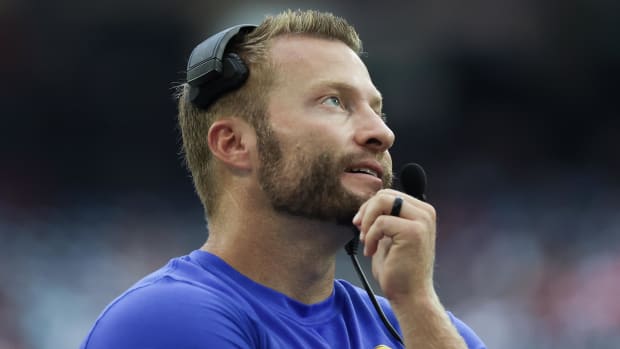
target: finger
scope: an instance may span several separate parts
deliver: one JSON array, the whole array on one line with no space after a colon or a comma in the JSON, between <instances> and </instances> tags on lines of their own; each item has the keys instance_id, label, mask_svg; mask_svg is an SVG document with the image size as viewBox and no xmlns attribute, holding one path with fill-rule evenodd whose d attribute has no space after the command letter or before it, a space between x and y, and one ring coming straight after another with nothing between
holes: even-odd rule
<instances>
[{"instance_id":1,"label":"finger","mask_svg":"<svg viewBox=\"0 0 620 349\"><path fill-rule=\"evenodd\" d=\"M390 250L392 243L392 239L384 236L383 238L379 240L377 247L377 251L375 253L372 257L372 271L374 276L378 279L381 274L382 267L384 266L384 262Z\"/></svg>"},{"instance_id":2,"label":"finger","mask_svg":"<svg viewBox=\"0 0 620 349\"><path fill-rule=\"evenodd\" d=\"M361 229L361 223L363 214L364 216L365 209L367 205L369 200L367 200L367 201L363 203L361 207L359 208L357 213L356 214L353 218L352 223L359 229Z\"/></svg>"},{"instance_id":3,"label":"finger","mask_svg":"<svg viewBox=\"0 0 620 349\"><path fill-rule=\"evenodd\" d=\"M424 225L420 222L408 220L393 216L384 215L377 218L365 236L363 254L366 256L373 256L377 251L379 241L385 238L389 238L392 243L397 242L401 236L409 235L413 236L421 234L424 232ZM411 240L412 238L406 238Z\"/></svg>"},{"instance_id":4,"label":"finger","mask_svg":"<svg viewBox=\"0 0 620 349\"><path fill-rule=\"evenodd\" d=\"M361 223L360 230L362 234L362 237L367 233L369 228L378 217L382 215L389 215L392 209L392 206L396 197L396 195L386 192L382 192L369 199L365 204L364 210L361 214ZM403 206L407 203L403 202ZM402 206L401 209L402 212Z\"/></svg>"},{"instance_id":5,"label":"finger","mask_svg":"<svg viewBox=\"0 0 620 349\"><path fill-rule=\"evenodd\" d=\"M383 193L368 201L361 218L362 223L360 229L363 236L368 230L376 218L382 215L391 215L395 205L397 197L401 197L403 200L398 217L413 220L420 220L428 222L435 222L436 218L436 212L433 206L410 196L395 191ZM402 194L397 196L393 194Z\"/></svg>"},{"instance_id":6,"label":"finger","mask_svg":"<svg viewBox=\"0 0 620 349\"><path fill-rule=\"evenodd\" d=\"M382 215L391 215L396 197L401 197L403 200L399 216L403 218L415 220L416 219L422 219L434 222L436 218L436 213L434 207L427 203L395 190L389 189L385 189L380 191L374 196L363 204L358 211L353 220L353 224L357 227L360 232L359 240L363 241L366 233L376 218Z\"/></svg>"},{"instance_id":7,"label":"finger","mask_svg":"<svg viewBox=\"0 0 620 349\"><path fill-rule=\"evenodd\" d=\"M429 209L434 209L433 206L426 202L405 193L392 189L385 189L380 191L380 192L388 194L391 194L395 196L399 196L411 204L415 206L426 210Z\"/></svg>"},{"instance_id":8,"label":"finger","mask_svg":"<svg viewBox=\"0 0 620 349\"><path fill-rule=\"evenodd\" d=\"M393 239L384 235L384 237L378 240L377 249L374 255L373 256L373 261L374 261L378 262L375 264L382 264L390 249L392 245L393 241Z\"/></svg>"}]
</instances>

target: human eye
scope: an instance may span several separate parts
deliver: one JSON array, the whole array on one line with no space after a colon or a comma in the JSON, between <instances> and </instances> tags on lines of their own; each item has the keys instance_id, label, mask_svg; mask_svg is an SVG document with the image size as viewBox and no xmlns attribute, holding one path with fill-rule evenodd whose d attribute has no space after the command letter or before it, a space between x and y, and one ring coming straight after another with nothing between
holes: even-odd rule
<instances>
[{"instance_id":1,"label":"human eye","mask_svg":"<svg viewBox=\"0 0 620 349\"><path fill-rule=\"evenodd\" d=\"M329 96L325 98L324 98L322 102L322 104L345 109L344 108L344 106L341 100L338 96Z\"/></svg>"}]
</instances>

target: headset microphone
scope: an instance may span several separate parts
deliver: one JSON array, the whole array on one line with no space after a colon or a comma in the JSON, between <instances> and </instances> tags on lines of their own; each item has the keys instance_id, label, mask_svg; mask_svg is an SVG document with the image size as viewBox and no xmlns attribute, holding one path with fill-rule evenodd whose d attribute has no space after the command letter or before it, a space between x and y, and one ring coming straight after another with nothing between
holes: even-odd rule
<instances>
[{"instance_id":1,"label":"headset microphone","mask_svg":"<svg viewBox=\"0 0 620 349\"><path fill-rule=\"evenodd\" d=\"M424 169L419 164L415 163L409 163L404 166L401 171L400 180L404 190L406 193L422 201L426 201L426 196L425 194L427 182L426 175Z\"/></svg>"}]
</instances>

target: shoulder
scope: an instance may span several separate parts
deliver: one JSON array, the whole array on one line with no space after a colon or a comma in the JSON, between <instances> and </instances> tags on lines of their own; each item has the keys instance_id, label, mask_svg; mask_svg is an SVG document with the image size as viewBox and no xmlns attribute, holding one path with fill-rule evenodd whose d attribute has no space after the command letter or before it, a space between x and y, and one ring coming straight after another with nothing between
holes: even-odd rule
<instances>
[{"instance_id":1,"label":"shoulder","mask_svg":"<svg viewBox=\"0 0 620 349\"><path fill-rule=\"evenodd\" d=\"M345 280L336 280L336 290L345 293L350 301L357 310L359 310L361 304L364 307L376 317L376 311L365 290L352 284ZM486 349L485 345L475 332L465 323L450 312L447 313L451 321L459 333L465 341L469 349ZM376 296L377 301L390 321L397 329L400 333L400 327L397 319L391 308L389 301L385 298L380 296Z\"/></svg>"},{"instance_id":2,"label":"shoulder","mask_svg":"<svg viewBox=\"0 0 620 349\"><path fill-rule=\"evenodd\" d=\"M239 348L251 347L252 337L250 319L231 293L222 288L220 284L213 286L180 278L175 274L156 272L135 285L112 302L100 315L82 346L82 349L147 347L151 348L196 347L206 342L220 345L224 347Z\"/></svg>"}]
</instances>

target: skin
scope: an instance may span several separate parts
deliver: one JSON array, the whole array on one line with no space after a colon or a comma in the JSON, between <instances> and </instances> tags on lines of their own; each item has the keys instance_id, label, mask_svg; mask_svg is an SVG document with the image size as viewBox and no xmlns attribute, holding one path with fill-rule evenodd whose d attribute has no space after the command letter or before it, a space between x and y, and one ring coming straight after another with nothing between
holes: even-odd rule
<instances>
[{"instance_id":1,"label":"skin","mask_svg":"<svg viewBox=\"0 0 620 349\"><path fill-rule=\"evenodd\" d=\"M209 219L209 239L202 248L220 257L239 271L253 280L306 304L318 303L330 296L333 288L336 254L351 237L351 227L274 210L260 185L258 173L261 165L254 128L233 114L215 122L208 134L209 147L218 161L218 174L223 179L219 213ZM300 36L285 36L273 39L269 54L278 67L278 80L267 102L270 123L283 151L283 162L295 164L282 169L284 180L293 180L304 172L303 164L294 161L301 154L308 158L324 152L335 153L338 157L352 156L353 165L370 164L386 171L392 166L388 149L394 144L394 135L381 118L381 96L374 85L364 64L356 54L341 42ZM418 348L467 348L450 322L434 291L432 270L435 253L435 212L433 207L403 193L383 188L383 182L377 177L343 170L337 176L343 188L357 197L363 203L351 221L359 229L365 255L372 258L373 273L399 320L406 346ZM396 195L404 199L400 217L388 216Z\"/></svg>"}]
</instances>

